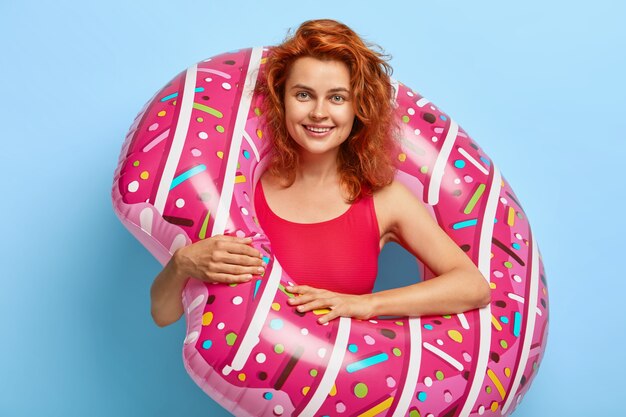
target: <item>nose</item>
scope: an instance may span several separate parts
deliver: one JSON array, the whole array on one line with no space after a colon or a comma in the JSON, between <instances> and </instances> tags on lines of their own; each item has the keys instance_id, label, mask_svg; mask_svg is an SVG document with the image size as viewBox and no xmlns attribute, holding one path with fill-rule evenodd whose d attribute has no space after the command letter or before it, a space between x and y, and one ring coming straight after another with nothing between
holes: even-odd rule
<instances>
[{"instance_id":1,"label":"nose","mask_svg":"<svg viewBox=\"0 0 626 417\"><path fill-rule=\"evenodd\" d=\"M311 110L310 115L309 115L312 120L322 120L326 118L327 116L327 111L325 107L325 103L324 100L318 100L320 101L316 101L314 106Z\"/></svg>"}]
</instances>

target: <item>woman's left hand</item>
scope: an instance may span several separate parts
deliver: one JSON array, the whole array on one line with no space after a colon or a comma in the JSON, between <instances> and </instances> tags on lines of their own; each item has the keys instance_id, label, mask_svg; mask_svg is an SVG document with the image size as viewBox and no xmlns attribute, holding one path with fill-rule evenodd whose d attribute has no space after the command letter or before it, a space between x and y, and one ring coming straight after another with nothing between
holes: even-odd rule
<instances>
[{"instance_id":1,"label":"woman's left hand","mask_svg":"<svg viewBox=\"0 0 626 417\"><path fill-rule=\"evenodd\" d=\"M338 317L350 317L363 320L368 319L373 316L373 307L371 299L371 294L358 295L344 294L303 285L286 287L286 290L297 295L293 298L289 298L288 302L291 306L295 306L299 312L306 312L316 310L323 310L323 315L318 319L318 323L324 324Z\"/></svg>"}]
</instances>

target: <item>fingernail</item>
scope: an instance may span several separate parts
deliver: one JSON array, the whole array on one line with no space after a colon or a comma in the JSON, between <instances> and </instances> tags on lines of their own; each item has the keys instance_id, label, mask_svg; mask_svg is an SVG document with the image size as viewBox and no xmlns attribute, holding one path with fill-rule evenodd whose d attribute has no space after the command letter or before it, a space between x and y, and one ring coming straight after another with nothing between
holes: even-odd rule
<instances>
[{"instance_id":1,"label":"fingernail","mask_svg":"<svg viewBox=\"0 0 626 417\"><path fill-rule=\"evenodd\" d=\"M259 273L262 273L266 270L262 267L258 267L258 269L257 269Z\"/></svg>"}]
</instances>

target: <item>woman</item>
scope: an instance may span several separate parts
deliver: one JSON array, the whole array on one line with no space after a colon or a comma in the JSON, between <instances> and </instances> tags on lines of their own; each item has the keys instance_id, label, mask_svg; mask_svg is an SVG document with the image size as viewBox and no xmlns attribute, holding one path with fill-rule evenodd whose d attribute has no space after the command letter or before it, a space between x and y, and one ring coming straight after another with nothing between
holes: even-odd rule
<instances>
[{"instance_id":1,"label":"woman","mask_svg":"<svg viewBox=\"0 0 626 417\"><path fill-rule=\"evenodd\" d=\"M490 289L485 279L472 262L435 222L421 202L407 189L393 178L394 172L389 156L394 145L390 76L391 70L381 54L372 50L348 26L327 19L304 22L292 37L273 49L266 66L266 78L257 91L265 95L264 114L273 147L270 167L262 176L255 193L255 206L260 223L272 242L274 253L288 272L302 285L286 288L299 296L288 301L301 312L327 308L328 312L317 319L322 324L340 316L364 319L381 315L415 316L457 313L485 306L490 301ZM250 246L251 238L215 236L179 249L154 281L151 289L152 315L158 325L165 326L179 319L183 312L180 293L189 277L215 283L240 283L264 272L261 254ZM423 262L436 275L432 279L404 287L371 294L376 274L377 256L383 245L390 241L397 242Z\"/></svg>"}]
</instances>

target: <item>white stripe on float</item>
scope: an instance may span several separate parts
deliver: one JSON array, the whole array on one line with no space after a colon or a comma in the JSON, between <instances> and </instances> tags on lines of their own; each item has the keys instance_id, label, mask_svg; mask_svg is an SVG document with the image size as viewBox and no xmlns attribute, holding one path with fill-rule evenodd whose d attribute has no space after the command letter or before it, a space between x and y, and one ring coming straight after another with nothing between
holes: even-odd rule
<instances>
[{"instance_id":1,"label":"white stripe on float","mask_svg":"<svg viewBox=\"0 0 626 417\"><path fill-rule=\"evenodd\" d=\"M197 65L193 65L187 69L185 76L185 80L182 97L180 101L180 111L171 146L163 171L155 199L154 205L159 214L163 214L164 209L173 179L180 159L187 135L193 107L197 74Z\"/></svg>"},{"instance_id":2,"label":"white stripe on float","mask_svg":"<svg viewBox=\"0 0 626 417\"><path fill-rule=\"evenodd\" d=\"M450 126L446 135L443 145L434 165L429 186L427 203L430 205L436 205L439 200L439 193L445 167L458 133L458 125L452 118L450 121Z\"/></svg>"},{"instance_id":3,"label":"white stripe on float","mask_svg":"<svg viewBox=\"0 0 626 417\"><path fill-rule=\"evenodd\" d=\"M233 370L240 371L247 361L253 349L259 342L259 335L266 320L280 282L283 270L278 260L274 257L273 265L267 283L254 313L248 329L245 333L236 353L233 358L231 365L226 365L222 371L223 375L228 375Z\"/></svg>"},{"instance_id":4,"label":"white stripe on float","mask_svg":"<svg viewBox=\"0 0 626 417\"><path fill-rule=\"evenodd\" d=\"M528 314L526 318L526 324L524 332L524 339L519 363L518 364L511 388L508 393L508 397L502 409L502 415L506 413L518 391L523 373L526 367L529 357L530 349L534 332L536 320L536 314L532 314L531 311L538 301L539 261L538 248L536 242L532 241L533 246L531 262L531 279L529 293L529 301Z\"/></svg>"},{"instance_id":5,"label":"white stripe on float","mask_svg":"<svg viewBox=\"0 0 626 417\"><path fill-rule=\"evenodd\" d=\"M464 368L462 364L447 353L427 342L423 343L424 348L428 350L434 354L447 362L459 371L462 371Z\"/></svg>"},{"instance_id":6,"label":"white stripe on float","mask_svg":"<svg viewBox=\"0 0 626 417\"><path fill-rule=\"evenodd\" d=\"M253 152L258 163L260 160L260 156L257 148L252 139L246 130L244 130L243 133L245 139L252 149Z\"/></svg>"},{"instance_id":7,"label":"white stripe on float","mask_svg":"<svg viewBox=\"0 0 626 417\"><path fill-rule=\"evenodd\" d=\"M350 331L352 319L345 317L340 317L337 335L328 364L319 385L306 406L298 416L301 417L312 417L320 408L330 392L336 380L338 374L341 369L347 347Z\"/></svg>"},{"instance_id":8,"label":"white stripe on float","mask_svg":"<svg viewBox=\"0 0 626 417\"><path fill-rule=\"evenodd\" d=\"M497 204L500 192L501 176L499 169L493 164L493 175L485 210L483 215L479 245L479 255L478 268L488 283L490 282L490 273L491 249ZM479 310L480 328L480 341L476 367L468 395L459 415L459 417L468 417L475 404L481 389L485 377L489 356L491 340L491 308L488 304L487 306Z\"/></svg>"},{"instance_id":9,"label":"white stripe on float","mask_svg":"<svg viewBox=\"0 0 626 417\"><path fill-rule=\"evenodd\" d=\"M400 395L397 405L392 417L401 417L405 416L413 398L419 374L421 362L421 347L422 343L421 330L421 320L418 318L409 318L410 345L409 362L406 377L405 384Z\"/></svg>"},{"instance_id":10,"label":"white stripe on float","mask_svg":"<svg viewBox=\"0 0 626 417\"><path fill-rule=\"evenodd\" d=\"M234 189L234 184L236 171L242 140L256 82L262 54L262 48L257 47L252 50L248 67L244 86L235 121L224 178L224 182L222 188L211 235L222 234L226 226L229 216L231 201Z\"/></svg>"},{"instance_id":11,"label":"white stripe on float","mask_svg":"<svg viewBox=\"0 0 626 417\"><path fill-rule=\"evenodd\" d=\"M474 158L464 149L460 147L458 149L459 153L463 156L471 163L481 171L484 175L488 175L488 170L483 166Z\"/></svg>"}]
</instances>

